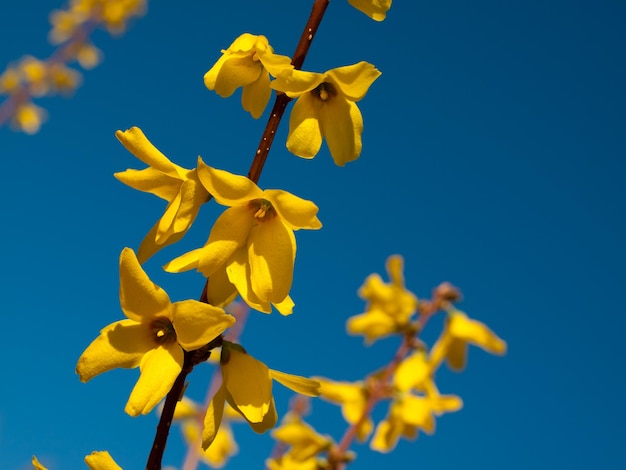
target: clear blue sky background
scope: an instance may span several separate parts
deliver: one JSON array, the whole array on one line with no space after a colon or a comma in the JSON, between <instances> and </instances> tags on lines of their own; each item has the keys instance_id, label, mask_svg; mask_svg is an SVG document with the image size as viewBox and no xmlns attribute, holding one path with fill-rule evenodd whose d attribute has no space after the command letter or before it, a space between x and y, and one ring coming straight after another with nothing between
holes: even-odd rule
<instances>
[{"instance_id":1,"label":"clear blue sky background","mask_svg":"<svg viewBox=\"0 0 626 470\"><path fill-rule=\"evenodd\" d=\"M283 121L260 183L262 187L286 189L318 203L323 230L299 232L293 296L298 306L291 318L253 313L242 340L248 351L274 368L294 373L355 380L386 362L397 345L391 338L364 350L361 338L345 336L345 319L364 310L356 291L369 273L384 272L385 257L396 252L405 256L407 286L419 296L429 296L431 288L446 279L463 289L462 309L490 326L510 344L504 359L473 348L465 374L441 370L437 377L441 392L459 394L466 402L463 411L438 418L436 435L400 444L391 455L374 454L365 446L355 446L359 458L351 468L490 469L626 469L623 425L626 420L624 283L626 107L626 5L619 0L437 1L395 0L386 22L374 23L342 0L332 1L304 67L318 72L366 59L383 72L360 105L365 120L364 149L358 162L335 168L325 147L313 161L301 160L284 150L287 123ZM76 359L103 326L122 318L118 296L118 255L124 246L136 247L165 207L158 198L131 190L113 178L114 171L144 167L115 140L114 131L136 125L171 159L192 168L199 154L212 166L246 174L267 117L255 121L240 108L239 93L227 101L203 88L202 75L242 31L266 35L278 53L291 55L313 2L285 0L239 2L152 2L147 16L134 22L125 36L112 39L100 30L93 38L105 54L103 65L85 74L85 82L72 99L41 99L51 118L35 137L0 128L2 223L2 340L0 344L0 468L27 469L33 453L53 470L83 469L82 458L93 450L108 449L124 469L143 469L157 422L155 414L132 420L122 410L139 371L113 371L82 385L74 373ZM0 68L27 53L46 58L53 48L46 42L48 12L61 5L56 1L25 0L0 6ZM171 276L159 270L162 263L204 242L219 208L207 205L183 244L167 248L145 266L175 301L199 296L204 281L197 272ZM229 468L261 468L273 442L240 424L235 430L242 449ZM338 439L343 430L338 408L317 400L310 421ZM201 401L212 369L202 365L190 377L191 397ZM164 463L180 467L184 450L178 430L174 428ZM276 385L277 409L284 415L290 394ZM434 321L425 338L431 341L440 323Z\"/></svg>"}]
</instances>

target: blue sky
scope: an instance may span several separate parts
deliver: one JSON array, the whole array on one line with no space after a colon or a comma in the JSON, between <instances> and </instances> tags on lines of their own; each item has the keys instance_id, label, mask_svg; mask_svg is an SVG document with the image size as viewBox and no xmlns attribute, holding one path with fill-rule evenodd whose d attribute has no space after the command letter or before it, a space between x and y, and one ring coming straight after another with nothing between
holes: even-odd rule
<instances>
[{"instance_id":1,"label":"blue sky","mask_svg":"<svg viewBox=\"0 0 626 470\"><path fill-rule=\"evenodd\" d=\"M407 287L421 297L442 281L454 282L465 293L460 308L490 326L509 343L509 353L502 358L471 349L468 368L460 375L441 369L436 378L442 392L460 394L466 406L459 412L438 418L436 435L401 442L392 454L378 455L359 445L354 470L405 465L425 469L625 468L623 423L626 419L624 361L625 208L626 6L620 1L395 1L385 23L375 23L340 0L332 1L304 66L316 72L366 60L384 72L359 104L365 120L362 158L342 169L334 166L325 145L313 161L302 160L285 151L287 121L282 123L260 182L261 187L285 189L317 203L322 231L300 231L292 296L298 305L291 318L253 313L241 339L248 351L271 367L293 373L354 381L385 363L397 347L392 338L365 349L360 338L345 336L345 320L365 308L355 292L369 273L384 273L384 259L395 252L404 256ZM118 295L118 256L124 246L136 247L165 207L158 198L131 190L112 178L114 172L143 166L114 139L115 130L139 125L156 146L181 166L194 167L198 154L210 165L245 175L265 124L266 115L256 122L240 108L239 93L226 101L205 89L201 78L232 40L244 32L266 35L278 53L291 55L313 2L243 0L231 2L157 2L118 39L97 31L93 41L104 51L104 63L86 74L84 83L72 99L48 98L36 102L48 110L49 120L35 137L0 128L0 150L5 176L0 186L4 226L0 257L3 266L0 413L0 461L5 469L26 469L33 453L53 470L81 468L84 454L107 448L125 469L143 468L158 420L154 414L133 420L122 412L138 371L113 371L82 385L73 371L77 358L102 327L121 318ZM46 57L53 49L46 41L48 13L60 3L25 0L0 6L0 68L25 54ZM184 251L202 245L220 209L214 204L205 207L188 237L148 261L146 271L176 300L199 297L204 279L197 273L166 275L159 267ZM271 449L271 440L240 425L234 429L242 450L229 468L260 468ZM309 421L338 440L343 430L338 408L316 400ZM212 369L203 365L190 375L190 397L201 400ZM180 467L184 449L175 428L163 463ZM285 413L290 393L276 385L278 413ZM431 341L440 323L436 318L424 338Z\"/></svg>"}]
</instances>

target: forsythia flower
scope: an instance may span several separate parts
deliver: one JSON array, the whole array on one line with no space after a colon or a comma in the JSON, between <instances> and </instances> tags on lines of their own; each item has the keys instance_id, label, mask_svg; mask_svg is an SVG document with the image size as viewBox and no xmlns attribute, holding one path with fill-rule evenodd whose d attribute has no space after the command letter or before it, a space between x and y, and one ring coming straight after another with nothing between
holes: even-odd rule
<instances>
[{"instance_id":1,"label":"forsythia flower","mask_svg":"<svg viewBox=\"0 0 626 470\"><path fill-rule=\"evenodd\" d=\"M204 247L187 253L173 260L163 268L169 272L180 272L195 268L210 278L209 289L214 276L226 291L216 303L220 305L227 300L231 300L234 286L246 303L257 310L269 313L273 303L281 314L290 314L293 304L288 294L292 283L296 246L293 230L301 229L318 229L322 226L316 215L319 209L313 202L302 199L282 190L262 190L253 182L247 178L209 167L198 159L198 178L218 203L229 207L216 221Z\"/></svg>"},{"instance_id":2,"label":"forsythia flower","mask_svg":"<svg viewBox=\"0 0 626 470\"><path fill-rule=\"evenodd\" d=\"M506 353L507 343L501 339L483 323L470 319L462 311L451 311L448 316L443 332L430 351L430 363L436 368L445 359L452 370L460 371L466 366L467 344L473 344L493 354L502 355Z\"/></svg>"},{"instance_id":3,"label":"forsythia flower","mask_svg":"<svg viewBox=\"0 0 626 470\"><path fill-rule=\"evenodd\" d=\"M381 21L385 19L386 13L390 8L393 0L347 0L350 4L367 15L371 18L377 21Z\"/></svg>"},{"instance_id":4,"label":"forsythia flower","mask_svg":"<svg viewBox=\"0 0 626 470\"><path fill-rule=\"evenodd\" d=\"M284 70L271 84L272 88L285 93L292 98L298 98L291 111L287 144L288 150L298 156L305 158L313 158L319 151L323 138L325 138L333 159L338 166L357 159L361 153L362 145L361 136L363 128L363 122L361 112L355 103L363 98L371 85L381 74L373 65L366 62L360 62L353 65L336 68L322 74L295 70Z\"/></svg>"},{"instance_id":5,"label":"forsythia flower","mask_svg":"<svg viewBox=\"0 0 626 470\"><path fill-rule=\"evenodd\" d=\"M45 121L47 114L45 110L31 102L27 102L18 106L11 121L12 127L16 129L21 130L30 135L37 133L39 130L43 121Z\"/></svg>"},{"instance_id":6,"label":"forsythia flower","mask_svg":"<svg viewBox=\"0 0 626 470\"><path fill-rule=\"evenodd\" d=\"M314 428L302 420L300 416L287 414L280 427L273 430L271 434L274 439L290 447L286 454L294 461L300 463L304 463L310 460L314 461L317 455L327 450L332 446L333 442L329 436L323 436L316 432Z\"/></svg>"},{"instance_id":7,"label":"forsythia flower","mask_svg":"<svg viewBox=\"0 0 626 470\"><path fill-rule=\"evenodd\" d=\"M85 457L84 461L91 470L122 470L122 468L118 465L116 463L107 451L96 451ZM47 470L47 468L40 463L34 455L32 459L32 464L36 470Z\"/></svg>"},{"instance_id":8,"label":"forsythia flower","mask_svg":"<svg viewBox=\"0 0 626 470\"><path fill-rule=\"evenodd\" d=\"M197 215L202 204L208 201L210 197L198 179L196 169L188 170L173 163L152 144L138 127L133 127L123 132L118 130L116 136L126 149L150 167L142 170L127 169L114 175L118 180L135 189L153 194L167 201L168 205L162 217L152 228L141 243L138 252L138 259L143 263L155 253L162 248L180 240L191 226Z\"/></svg>"},{"instance_id":9,"label":"forsythia flower","mask_svg":"<svg viewBox=\"0 0 626 470\"><path fill-rule=\"evenodd\" d=\"M390 407L388 416L378 424L370 445L371 449L381 452L389 452L395 447L400 437L404 437L408 439L416 439L419 429L428 434L434 433L435 427L435 416L448 412L458 411L463 406L460 398L454 395L440 396L433 385L433 391L425 396L419 396L408 393L402 394L393 401Z\"/></svg>"},{"instance_id":10,"label":"forsythia flower","mask_svg":"<svg viewBox=\"0 0 626 470\"><path fill-rule=\"evenodd\" d=\"M184 355L183 350L190 351L206 345L235 323L235 319L219 308L193 300L188 300L172 303L164 290L151 281L141 267L133 251L125 247L120 256L120 299L121 307L127 319L115 322L102 329L99 336L92 342L79 358L76 370L84 383L97 375L115 368L131 368L140 367L140 376L128 400L125 411L132 416L148 413L170 390L183 365Z\"/></svg>"},{"instance_id":11,"label":"forsythia flower","mask_svg":"<svg viewBox=\"0 0 626 470\"><path fill-rule=\"evenodd\" d=\"M270 74L275 77L284 70L293 68L290 57L275 54L266 37L261 35L257 36L245 32L235 40L226 50L222 50L223 55L216 63L204 76L204 83L209 90L213 90L222 97L230 97L238 87L242 87L242 107L255 118L260 118L271 96L270 81Z\"/></svg>"},{"instance_id":12,"label":"forsythia flower","mask_svg":"<svg viewBox=\"0 0 626 470\"><path fill-rule=\"evenodd\" d=\"M351 335L364 334L366 343L370 344L376 340L391 334L401 332L409 323L417 308L418 302L417 297L405 288L403 273L403 258L397 255L388 258L386 267L391 283L384 283L378 274L373 274L368 277L359 291L359 296L368 302L365 313L353 316L347 322L347 330Z\"/></svg>"},{"instance_id":13,"label":"forsythia flower","mask_svg":"<svg viewBox=\"0 0 626 470\"><path fill-rule=\"evenodd\" d=\"M365 410L369 394L364 382L357 382L353 383L347 382L336 382L319 377L312 377L321 384L320 397L331 402L341 405L342 414L344 418L349 424L354 425L360 421ZM373 428L373 422L369 417L359 425L357 432L357 436L360 441L364 441L371 432Z\"/></svg>"},{"instance_id":14,"label":"forsythia flower","mask_svg":"<svg viewBox=\"0 0 626 470\"><path fill-rule=\"evenodd\" d=\"M222 384L211 401L206 413L202 438L203 442L203 448L208 448L214 440L222 420L225 402L243 416L255 432L262 433L275 426L277 417L272 391L272 381L275 380L294 391L307 396L318 396L320 392L320 385L317 381L294 375L270 369L263 363L250 356L240 345L223 341L220 364L222 375Z\"/></svg>"}]
</instances>

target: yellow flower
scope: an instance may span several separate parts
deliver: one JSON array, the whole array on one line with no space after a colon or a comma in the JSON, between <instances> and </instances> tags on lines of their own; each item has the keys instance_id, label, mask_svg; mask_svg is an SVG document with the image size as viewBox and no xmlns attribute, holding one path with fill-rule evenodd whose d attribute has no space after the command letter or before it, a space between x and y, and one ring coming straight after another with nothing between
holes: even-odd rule
<instances>
[{"instance_id":1,"label":"yellow flower","mask_svg":"<svg viewBox=\"0 0 626 470\"><path fill-rule=\"evenodd\" d=\"M47 63L31 56L25 56L20 63L20 69L23 80L28 86L30 95L36 97L45 95L49 91L48 72L48 68Z\"/></svg>"},{"instance_id":2,"label":"yellow flower","mask_svg":"<svg viewBox=\"0 0 626 470\"><path fill-rule=\"evenodd\" d=\"M347 322L347 332L354 335L359 334L364 335L366 343L370 344L376 340L391 334L402 332L409 323L417 308L418 302L417 297L405 288L403 273L403 258L397 255L388 258L386 266L391 283L384 283L378 274L373 274L368 277L359 291L359 296L368 302L366 312L349 318Z\"/></svg>"},{"instance_id":3,"label":"yellow flower","mask_svg":"<svg viewBox=\"0 0 626 470\"><path fill-rule=\"evenodd\" d=\"M230 97L238 87L242 87L242 107L255 118L260 118L271 96L270 81L270 74L275 77L283 70L293 68L290 57L275 54L266 37L261 35L257 36L245 32L235 40L226 50L222 50L223 55L216 63L204 76L204 83L209 90L213 90L222 97Z\"/></svg>"},{"instance_id":4,"label":"yellow flower","mask_svg":"<svg viewBox=\"0 0 626 470\"><path fill-rule=\"evenodd\" d=\"M385 19L386 13L391 6L393 0L347 0L351 5L364 13L371 18L377 21L381 21Z\"/></svg>"},{"instance_id":5,"label":"yellow flower","mask_svg":"<svg viewBox=\"0 0 626 470\"><path fill-rule=\"evenodd\" d=\"M289 446L288 453L291 459L297 462L304 462L315 457L322 452L327 451L333 443L332 439L328 436L323 436L316 432L315 429L301 419L299 415L288 414L283 421L280 427L273 430L271 434L273 438L281 443Z\"/></svg>"},{"instance_id":6,"label":"yellow flower","mask_svg":"<svg viewBox=\"0 0 626 470\"><path fill-rule=\"evenodd\" d=\"M431 380L433 369L424 351L416 351L408 356L400 363L395 372L393 378L393 383L396 389L402 392L405 392L411 389L421 390L425 388L426 382Z\"/></svg>"},{"instance_id":7,"label":"yellow flower","mask_svg":"<svg viewBox=\"0 0 626 470\"><path fill-rule=\"evenodd\" d=\"M320 383L314 380L270 369L263 363L249 355L240 345L224 341L222 347L222 351L220 364L222 375L222 384L211 401L205 416L203 434L203 449L208 448L214 440L221 423L226 402L244 418L255 432L262 433L275 426L277 417L272 391L272 381L275 380L294 391L307 396L319 396Z\"/></svg>"},{"instance_id":8,"label":"yellow flower","mask_svg":"<svg viewBox=\"0 0 626 470\"><path fill-rule=\"evenodd\" d=\"M30 102L18 106L12 119L11 124L13 128L24 132L31 135L37 133L41 126L42 122L46 120L47 114L44 109Z\"/></svg>"},{"instance_id":9,"label":"yellow flower","mask_svg":"<svg viewBox=\"0 0 626 470\"><path fill-rule=\"evenodd\" d=\"M361 112L355 103L363 98L371 85L381 74L374 66L366 62L360 62L353 65L336 68L323 73L306 72L297 70L285 70L270 84L273 89L284 92L291 98L298 98L291 111L287 147L290 152L304 158L313 158L318 153L324 137L336 164L343 167L346 163L357 159L361 153L362 145L361 136L363 128L363 122Z\"/></svg>"},{"instance_id":10,"label":"yellow flower","mask_svg":"<svg viewBox=\"0 0 626 470\"><path fill-rule=\"evenodd\" d=\"M9 94L15 92L20 87L21 83L21 77L20 72L16 69L12 67L8 67L3 73L0 77L0 93L5 94Z\"/></svg>"},{"instance_id":11,"label":"yellow flower","mask_svg":"<svg viewBox=\"0 0 626 470\"><path fill-rule=\"evenodd\" d=\"M82 76L79 72L59 63L51 65L48 71L50 84L53 90L60 92L67 96L73 92L80 84Z\"/></svg>"},{"instance_id":12,"label":"yellow flower","mask_svg":"<svg viewBox=\"0 0 626 470\"><path fill-rule=\"evenodd\" d=\"M281 314L290 314L293 304L288 294L292 283L296 246L293 230L301 229L319 229L321 224L317 217L318 208L313 202L302 199L282 190L262 190L248 178L209 167L198 159L198 178L218 203L229 207L215 222L205 246L187 253L173 260L163 268L169 272L180 272L195 268L210 278L209 287L216 276L215 282L224 289L220 304L234 292L233 284L247 305L269 314L273 303Z\"/></svg>"},{"instance_id":13,"label":"yellow flower","mask_svg":"<svg viewBox=\"0 0 626 470\"><path fill-rule=\"evenodd\" d=\"M102 329L99 336L92 342L79 358L76 370L84 383L97 375L115 368L131 368L140 367L140 377L129 398L125 410L131 417L149 413L170 390L183 365L183 350L190 351L206 345L235 323L235 319L219 308L193 300L188 300L172 303L164 290L151 281L141 267L133 251L125 247L120 256L120 299L121 307L127 319L115 322Z\"/></svg>"},{"instance_id":14,"label":"yellow flower","mask_svg":"<svg viewBox=\"0 0 626 470\"><path fill-rule=\"evenodd\" d=\"M138 252L138 259L143 263L160 249L180 240L191 226L197 215L202 204L209 200L209 195L198 179L196 169L188 170L173 163L155 147L150 142L139 128L133 127L127 131L116 131L116 136L126 149L150 167L142 170L129 169L123 172L119 172L114 175L118 180L135 189L153 194L167 201L168 205L162 217L152 228L141 243Z\"/></svg>"},{"instance_id":15,"label":"yellow flower","mask_svg":"<svg viewBox=\"0 0 626 470\"><path fill-rule=\"evenodd\" d=\"M435 421L434 417L446 412L458 411L463 406L460 398L454 395L433 395L419 396L407 393L395 399L392 403L387 417L378 424L370 445L370 449L382 452L389 452L394 449L400 437L404 437L408 439L416 439L419 429L428 434L434 433Z\"/></svg>"},{"instance_id":16,"label":"yellow flower","mask_svg":"<svg viewBox=\"0 0 626 470\"><path fill-rule=\"evenodd\" d=\"M336 382L319 377L312 377L321 384L320 397L328 401L341 405L342 413L343 417L349 424L354 425L360 423L357 430L357 437L360 441L364 441L371 432L373 428L373 421L368 417L361 422L363 415L365 412L369 394L366 387L363 382Z\"/></svg>"},{"instance_id":17,"label":"yellow flower","mask_svg":"<svg viewBox=\"0 0 626 470\"><path fill-rule=\"evenodd\" d=\"M473 344L493 354L502 355L506 353L507 343L501 339L483 323L470 319L462 311L451 311L448 316L443 332L430 351L430 361L434 368L438 367L445 358L450 368L457 371L464 369L466 362L468 344Z\"/></svg>"}]
</instances>

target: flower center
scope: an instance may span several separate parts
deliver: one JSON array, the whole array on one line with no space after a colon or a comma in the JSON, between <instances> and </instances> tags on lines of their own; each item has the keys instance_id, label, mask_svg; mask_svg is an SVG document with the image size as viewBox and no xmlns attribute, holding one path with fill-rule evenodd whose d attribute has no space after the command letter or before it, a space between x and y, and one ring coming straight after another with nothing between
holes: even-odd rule
<instances>
[{"instance_id":1,"label":"flower center","mask_svg":"<svg viewBox=\"0 0 626 470\"><path fill-rule=\"evenodd\" d=\"M337 91L332 83L324 82L319 85L311 92L321 100L324 101L328 100L328 99L337 95Z\"/></svg>"},{"instance_id":2,"label":"flower center","mask_svg":"<svg viewBox=\"0 0 626 470\"><path fill-rule=\"evenodd\" d=\"M169 343L175 342L177 338L173 325L169 319L163 317L159 317L152 321L150 325L151 332L152 332L154 341L159 345Z\"/></svg>"},{"instance_id":3,"label":"flower center","mask_svg":"<svg viewBox=\"0 0 626 470\"><path fill-rule=\"evenodd\" d=\"M253 213L253 217L259 222L264 222L273 219L277 214L270 201L263 199L254 199L248 203L248 207L250 208Z\"/></svg>"}]
</instances>

